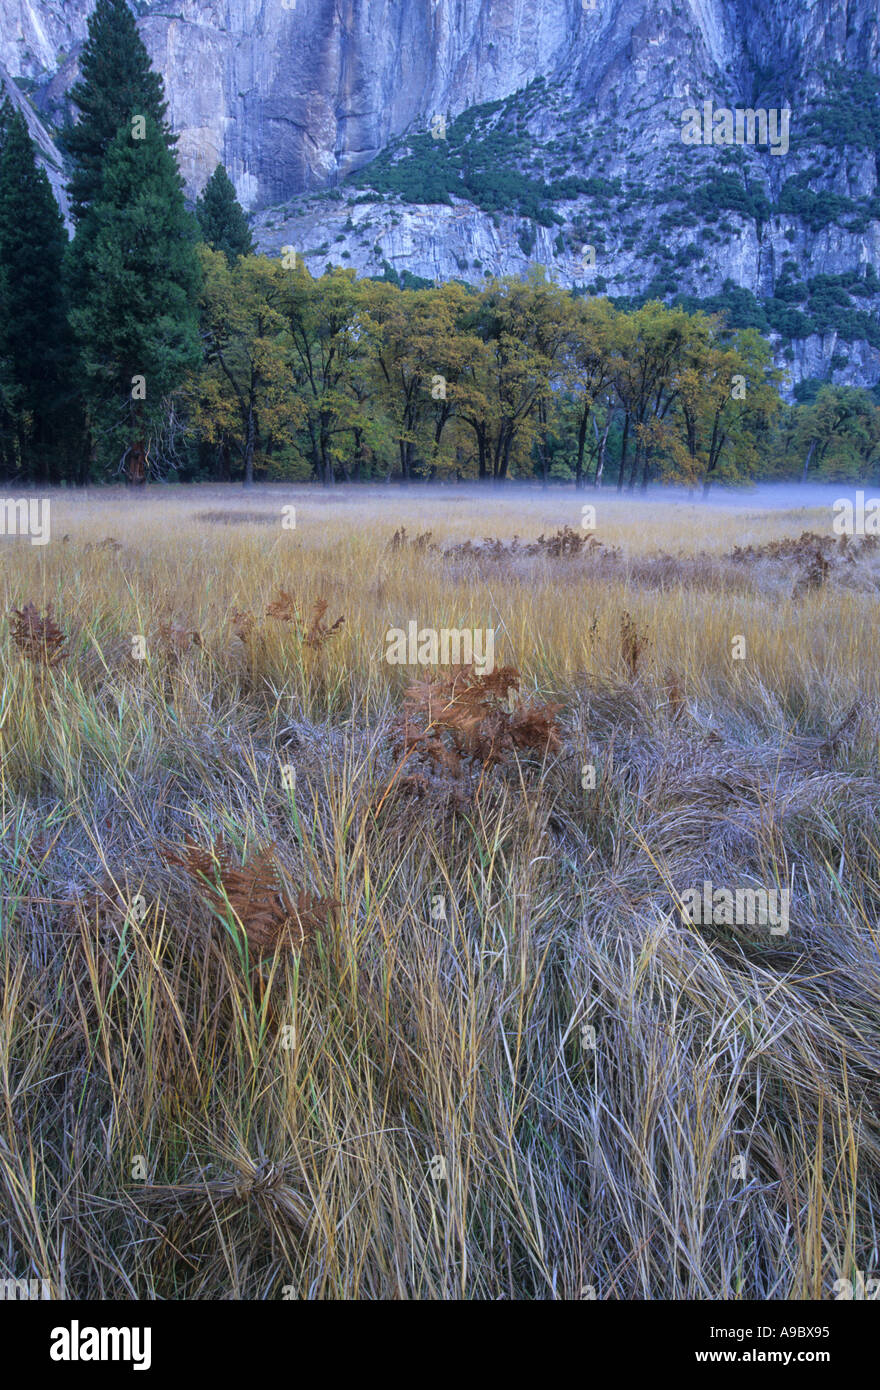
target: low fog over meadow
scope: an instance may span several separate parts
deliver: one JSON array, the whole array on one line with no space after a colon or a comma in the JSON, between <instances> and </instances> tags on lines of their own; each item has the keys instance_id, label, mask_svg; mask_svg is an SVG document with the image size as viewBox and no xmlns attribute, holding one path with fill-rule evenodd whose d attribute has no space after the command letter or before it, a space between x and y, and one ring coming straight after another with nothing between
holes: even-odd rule
<instances>
[{"instance_id":1,"label":"low fog over meadow","mask_svg":"<svg viewBox=\"0 0 880 1390\"><path fill-rule=\"evenodd\" d=\"M4 611L0 858L4 885L0 1041L28 1123L8 1130L0 1164L13 1203L13 1269L32 1268L76 1297L280 1297L283 1285L330 1297L822 1298L872 1264L880 1134L877 1117L880 701L876 539L832 532L832 506L842 490L780 488L695 496L460 486L321 489L283 485L51 492L51 544L7 536L1 555Z\"/></svg>"}]
</instances>

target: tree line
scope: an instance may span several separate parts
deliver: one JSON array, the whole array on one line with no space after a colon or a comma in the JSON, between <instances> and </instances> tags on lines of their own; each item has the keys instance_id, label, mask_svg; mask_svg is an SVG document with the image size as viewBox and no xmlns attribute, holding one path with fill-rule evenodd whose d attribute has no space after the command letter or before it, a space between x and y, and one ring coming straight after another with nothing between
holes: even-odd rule
<instances>
[{"instance_id":1,"label":"tree line","mask_svg":"<svg viewBox=\"0 0 880 1390\"><path fill-rule=\"evenodd\" d=\"M7 482L50 484L157 478L254 482L257 478L306 480L539 479L633 490L658 479L698 486L768 477L867 478L880 460L880 409L870 393L824 384L808 400L786 407L769 345L755 328L731 330L722 317L652 302L627 313L604 298L571 295L537 269L526 279L489 280L478 290L457 282L412 289L336 267L314 278L291 247L277 260L254 254L251 232L226 171L219 165L193 211L186 204L163 92L125 0L97 0L72 97L80 119L63 133L74 238L68 234L22 115L7 98L0 112L0 471Z\"/></svg>"}]
</instances>

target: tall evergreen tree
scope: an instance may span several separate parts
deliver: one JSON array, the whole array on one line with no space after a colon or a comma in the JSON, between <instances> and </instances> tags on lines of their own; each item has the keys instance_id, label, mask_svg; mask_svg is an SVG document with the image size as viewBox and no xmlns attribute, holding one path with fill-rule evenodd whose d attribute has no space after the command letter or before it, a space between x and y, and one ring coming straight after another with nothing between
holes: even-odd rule
<instances>
[{"instance_id":1,"label":"tall evergreen tree","mask_svg":"<svg viewBox=\"0 0 880 1390\"><path fill-rule=\"evenodd\" d=\"M195 248L197 240L195 219L187 212L175 156L167 147L160 125L148 118L142 140L124 125L110 145L103 169L101 191L78 228L70 256L71 320L79 343L90 417L102 464L109 465L124 457L130 480L144 481L151 451L167 420L169 402L201 355L198 324L198 296L201 279Z\"/></svg>"},{"instance_id":2,"label":"tall evergreen tree","mask_svg":"<svg viewBox=\"0 0 880 1390\"><path fill-rule=\"evenodd\" d=\"M165 120L167 109L162 78L152 69L147 51L139 35L133 14L125 0L99 0L88 22L88 36L80 61L81 78L71 90L70 97L80 114L78 122L63 133L63 144L75 167L68 188L74 220L78 222L99 194L104 158L121 125L128 125L135 116L151 118L159 127L169 149L176 142Z\"/></svg>"},{"instance_id":3,"label":"tall evergreen tree","mask_svg":"<svg viewBox=\"0 0 880 1390\"><path fill-rule=\"evenodd\" d=\"M247 218L236 197L235 189L223 164L218 164L196 205L196 212L203 239L213 249L224 253L231 268L240 257L254 254L254 244Z\"/></svg>"},{"instance_id":4,"label":"tall evergreen tree","mask_svg":"<svg viewBox=\"0 0 880 1390\"><path fill-rule=\"evenodd\" d=\"M70 335L67 324L62 267L67 244L66 230L44 169L39 167L24 117L6 97L0 115L0 389L5 471L16 471L29 481L58 481L64 446L61 413L70 403L72 361Z\"/></svg>"}]
</instances>

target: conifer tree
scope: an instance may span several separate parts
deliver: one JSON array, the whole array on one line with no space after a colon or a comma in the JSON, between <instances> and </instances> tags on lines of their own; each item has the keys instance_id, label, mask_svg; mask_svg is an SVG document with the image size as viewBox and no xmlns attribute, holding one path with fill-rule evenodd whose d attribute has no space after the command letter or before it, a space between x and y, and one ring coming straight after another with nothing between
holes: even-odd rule
<instances>
[{"instance_id":1,"label":"conifer tree","mask_svg":"<svg viewBox=\"0 0 880 1390\"><path fill-rule=\"evenodd\" d=\"M240 257L253 254L255 249L247 218L236 197L235 189L223 165L219 163L196 204L196 212L204 241L215 250L223 252L231 268Z\"/></svg>"},{"instance_id":2,"label":"conifer tree","mask_svg":"<svg viewBox=\"0 0 880 1390\"><path fill-rule=\"evenodd\" d=\"M27 481L58 481L58 467L63 451L56 436L62 433L61 411L70 403L71 341L67 325L62 268L67 242L65 227L45 172L38 164L25 119L7 97L0 112L0 377L4 470L21 474Z\"/></svg>"},{"instance_id":3,"label":"conifer tree","mask_svg":"<svg viewBox=\"0 0 880 1390\"><path fill-rule=\"evenodd\" d=\"M81 78L71 90L70 97L80 114L77 123L65 131L61 142L75 166L68 187L73 219L78 222L99 193L104 159L121 125L129 125L133 117L151 118L160 129L166 145L171 148L176 141L165 121L167 108L162 77L152 69L148 53L140 37L134 16L125 0L97 0L97 5L89 20L87 40L80 59Z\"/></svg>"},{"instance_id":4,"label":"conifer tree","mask_svg":"<svg viewBox=\"0 0 880 1390\"><path fill-rule=\"evenodd\" d=\"M166 145L160 125L147 118L142 139L123 125L111 144L104 164L101 191L77 230L70 257L71 319L79 345L92 426L104 466L124 461L131 481L143 481L150 464L150 450L167 421L169 404L189 369L199 362L198 299L201 277L195 249L197 240L195 219L186 210L176 158Z\"/></svg>"}]
</instances>

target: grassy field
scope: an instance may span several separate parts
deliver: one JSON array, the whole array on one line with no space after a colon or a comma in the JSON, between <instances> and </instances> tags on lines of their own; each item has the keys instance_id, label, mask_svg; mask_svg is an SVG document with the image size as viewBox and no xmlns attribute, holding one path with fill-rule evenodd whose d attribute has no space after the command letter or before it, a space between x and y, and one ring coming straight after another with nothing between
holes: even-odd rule
<instances>
[{"instance_id":1,"label":"grassy field","mask_svg":"<svg viewBox=\"0 0 880 1390\"><path fill-rule=\"evenodd\" d=\"M505 492L177 488L53 495L51 544L0 537L3 691L0 719L0 911L0 1278L46 1278L58 1298L366 1298L821 1299L880 1271L880 1018L879 547L832 537L830 507L767 511L753 499L716 507L668 500ZM493 629L496 680L387 662L387 632L415 621L421 629ZM790 893L788 928L687 920L681 895L706 883ZM583 502L597 507L595 532L581 527ZM282 505L296 505L296 529L282 526Z\"/></svg>"}]
</instances>

